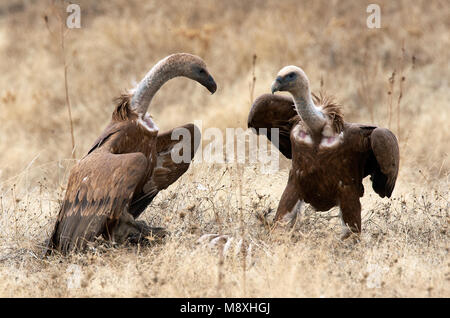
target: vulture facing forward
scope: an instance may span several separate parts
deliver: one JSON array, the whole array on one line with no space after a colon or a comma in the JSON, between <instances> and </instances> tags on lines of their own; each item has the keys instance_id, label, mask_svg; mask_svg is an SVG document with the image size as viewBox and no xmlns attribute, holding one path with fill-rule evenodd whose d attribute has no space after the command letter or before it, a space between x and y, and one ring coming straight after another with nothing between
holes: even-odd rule
<instances>
[{"instance_id":1,"label":"vulture facing forward","mask_svg":"<svg viewBox=\"0 0 450 318\"><path fill-rule=\"evenodd\" d=\"M120 243L127 240L136 242L149 235L165 231L157 228L151 228L141 222L135 220L145 209L159 192L174 182L188 169L190 162L172 160L171 152L178 143L190 143L190 159L192 159L199 144L199 138L194 141L194 130L199 137L200 132L196 126L190 124L174 129L185 128L190 134L190 138L178 140L171 140L172 131L158 135L158 128L146 112L154 95L165 82L175 77L182 76L195 80L204 86L213 94L216 90L216 83L207 70L204 61L195 55L179 53L167 57L156 64L141 81L132 95L123 95L119 98L110 123L85 156L71 170L65 197L60 210L53 233L50 238L48 251L55 249L66 255L70 251L83 249L89 241L100 235L107 239Z\"/></svg>"},{"instance_id":2,"label":"vulture facing forward","mask_svg":"<svg viewBox=\"0 0 450 318\"><path fill-rule=\"evenodd\" d=\"M395 135L387 129L378 127L344 122L340 106L322 95L318 96L311 94L308 79L303 70L295 66L287 66L280 71L272 86L272 94L261 95L254 103L248 117L248 127L257 129L262 128L279 128L279 149L285 157L293 160L287 185L281 197L275 217L275 222L279 221L292 223L304 202L309 203L316 211L326 211L335 206L339 206L341 219L344 226L343 239L354 233L361 233L361 208L360 199L365 191L361 180L370 174L374 191L381 197L390 197L394 188L399 168L399 148ZM273 94L277 91L288 91L294 99ZM267 137L271 140L271 135L267 132Z\"/></svg>"}]
</instances>

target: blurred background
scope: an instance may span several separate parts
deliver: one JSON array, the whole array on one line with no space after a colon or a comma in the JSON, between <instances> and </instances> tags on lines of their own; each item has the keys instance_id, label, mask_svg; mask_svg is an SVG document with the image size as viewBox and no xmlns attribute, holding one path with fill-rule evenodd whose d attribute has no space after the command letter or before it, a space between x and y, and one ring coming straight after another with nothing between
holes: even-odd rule
<instances>
[{"instance_id":1,"label":"blurred background","mask_svg":"<svg viewBox=\"0 0 450 318\"><path fill-rule=\"evenodd\" d=\"M229 0L73 1L80 6L81 29L65 28L68 1L40 0L0 0L0 296L167 296L176 297L197 296L318 297L329 296L346 297L449 296L448 262L450 111L450 13L447 0L377 1L381 9L381 28L369 29L367 25L369 1L267 0ZM174 52L186 52L202 56L219 86L214 96L196 82L181 78L170 81L155 96L149 110L161 131L201 119L204 128L246 127L251 102L261 94L269 92L272 81L283 66L293 64L304 68L315 92L322 90L336 98L343 106L346 121L389 127L399 138L401 157L399 175L392 199L381 199L372 191L369 177L364 180L362 243L348 246L336 238L340 230L337 208L325 213L317 213L307 206L294 231L274 236L267 231L267 220L273 216L286 183L290 162L283 160L280 171L268 177L252 166L214 165L206 163L191 166L187 173L170 187L159 194L141 218L153 226L166 226L173 235L167 243L153 248L107 250L101 245L84 254L42 259L38 257L41 245L51 232L65 188L70 167L83 156L108 123L115 105L113 99L135 86L157 61ZM253 261L243 262L252 253L228 255L225 259L198 244L198 238L205 233L224 233L253 244ZM79 289L68 288L74 262L85 275ZM75 150L72 154L72 136L66 97L66 87L70 101ZM374 289L370 282L374 276L380 285Z\"/></svg>"}]
</instances>

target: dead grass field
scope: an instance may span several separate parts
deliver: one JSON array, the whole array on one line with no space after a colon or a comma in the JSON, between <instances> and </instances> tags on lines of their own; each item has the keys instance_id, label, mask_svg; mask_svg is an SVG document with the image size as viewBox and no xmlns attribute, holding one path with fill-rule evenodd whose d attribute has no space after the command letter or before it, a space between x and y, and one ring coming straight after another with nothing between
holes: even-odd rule
<instances>
[{"instance_id":1,"label":"dead grass field","mask_svg":"<svg viewBox=\"0 0 450 318\"><path fill-rule=\"evenodd\" d=\"M270 233L260 220L260 214L272 217L287 180L289 163L283 160L281 171L271 175L262 174L257 165L246 165L194 163L185 175L157 197L141 218L154 225L167 227L172 234L164 244L148 247L111 247L101 242L94 244L87 253L39 258L39 246L51 232L71 165L71 139L64 90L64 67L58 41L49 34L43 16L48 14L50 30L57 30L56 19L49 10L52 0L20 1L0 1L0 254L0 297L245 297L450 297L449 225L450 73L450 17L447 1L380 1L382 29L368 29L366 7L372 1L237 1L90 1L80 0L82 28L69 31L65 38L69 86L76 145L76 158L81 158L108 122L113 108L112 99L135 85L156 61L174 52L190 52L204 58L219 87L214 96L192 81L177 79L166 84L154 99L150 111L161 130L197 120L203 120L203 127L245 127L251 99L252 57L257 54L254 97L269 92L271 81L282 66L292 64L302 66L309 76L314 90L325 89L343 103L346 121L377 124L391 129L399 136L401 157L400 173L392 199L379 199L366 179L363 205L363 232L360 243L341 242L337 210L318 214L307 207L302 218L290 232ZM244 242L245 252L235 253L233 246L227 256L197 240L205 233L222 233Z\"/></svg>"}]
</instances>

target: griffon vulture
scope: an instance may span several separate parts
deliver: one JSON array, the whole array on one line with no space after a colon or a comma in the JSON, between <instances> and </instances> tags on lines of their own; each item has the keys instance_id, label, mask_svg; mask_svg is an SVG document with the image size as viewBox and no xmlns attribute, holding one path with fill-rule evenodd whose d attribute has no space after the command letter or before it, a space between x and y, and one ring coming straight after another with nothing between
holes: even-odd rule
<instances>
[{"instance_id":1,"label":"griffon vulture","mask_svg":"<svg viewBox=\"0 0 450 318\"><path fill-rule=\"evenodd\" d=\"M327 97L311 95L309 81L303 70L295 66L287 66L281 70L272 85L272 94L261 95L253 104L248 119L248 127L257 129L262 128L279 128L279 149L283 155L292 161L288 182L279 203L274 221L288 222L292 224L304 202L309 203L316 211L326 211L335 206L339 206L341 219L344 226L343 239L349 236L352 232L359 234L361 230L361 208L360 199L365 191L361 180L370 174L374 191L381 197L390 197L394 188L399 168L399 147L395 135L387 129L378 127L344 122L340 106ZM274 95L275 91L288 91L293 97ZM271 139L270 132L266 136Z\"/></svg>"},{"instance_id":2,"label":"griffon vulture","mask_svg":"<svg viewBox=\"0 0 450 318\"><path fill-rule=\"evenodd\" d=\"M82 250L88 242L100 235L115 242L136 241L151 234L163 230L149 227L141 222L135 220L145 209L159 192L177 180L187 170L199 144L199 138L194 139L194 131L198 137L200 133L196 125L190 124L175 129L185 128L190 136L179 141L171 139L172 130L159 135L157 127L147 112L150 102L155 94L163 84L172 78L182 76L197 81L213 94L217 87L213 78L209 73L203 60L196 56L184 53L170 55L157 63L147 74L131 95L121 95L112 116L112 120L85 156L71 170L65 195L49 244L50 250L55 249L65 254L73 250ZM188 162L172 160L172 151L177 143L190 143L190 154Z\"/></svg>"}]
</instances>

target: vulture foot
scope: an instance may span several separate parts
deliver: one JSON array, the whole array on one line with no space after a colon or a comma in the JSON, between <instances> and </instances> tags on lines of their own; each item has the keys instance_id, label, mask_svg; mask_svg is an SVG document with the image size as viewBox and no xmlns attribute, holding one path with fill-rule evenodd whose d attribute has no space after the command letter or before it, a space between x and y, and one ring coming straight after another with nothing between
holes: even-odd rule
<instances>
[{"instance_id":1,"label":"vulture foot","mask_svg":"<svg viewBox=\"0 0 450 318\"><path fill-rule=\"evenodd\" d=\"M139 232L132 233L128 236L127 241L128 243L135 244L142 244L144 245L156 243L162 243L164 239L170 235L170 231L169 233L165 228L159 227L151 227L145 226L147 227L143 230Z\"/></svg>"},{"instance_id":2,"label":"vulture foot","mask_svg":"<svg viewBox=\"0 0 450 318\"><path fill-rule=\"evenodd\" d=\"M301 212L303 204L303 200L296 200L295 204L290 210L288 209L280 209L275 217L274 222L272 226L272 230L279 228L284 230L288 230L294 227L294 226L301 217Z\"/></svg>"},{"instance_id":3,"label":"vulture foot","mask_svg":"<svg viewBox=\"0 0 450 318\"><path fill-rule=\"evenodd\" d=\"M120 218L119 223L114 230L112 237L115 242L120 244L126 242L133 244L144 244L159 243L170 234L165 228L157 227L152 227L148 226L145 222L141 221L137 221L128 213L124 213Z\"/></svg>"},{"instance_id":4,"label":"vulture foot","mask_svg":"<svg viewBox=\"0 0 450 318\"><path fill-rule=\"evenodd\" d=\"M351 231L348 227L344 227L341 235L340 238L341 241L347 240L347 241L349 240L356 243L360 241L360 233L354 232Z\"/></svg>"}]
</instances>

